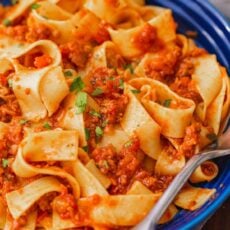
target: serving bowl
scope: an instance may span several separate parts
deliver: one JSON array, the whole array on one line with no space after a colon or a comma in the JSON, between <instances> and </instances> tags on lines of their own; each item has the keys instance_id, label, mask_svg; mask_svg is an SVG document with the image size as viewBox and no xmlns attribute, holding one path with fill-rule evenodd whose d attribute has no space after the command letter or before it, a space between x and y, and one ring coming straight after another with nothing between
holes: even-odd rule
<instances>
[{"instance_id":1,"label":"serving bowl","mask_svg":"<svg viewBox=\"0 0 230 230\"><path fill-rule=\"evenodd\" d=\"M178 24L178 30L183 33L189 30L198 32L198 36L195 38L198 45L217 55L219 62L227 68L230 73L230 26L227 21L218 10L213 7L207 0L175 0L177 1L169 0L147 0L147 4L153 4L172 9L176 20ZM216 160L219 167L219 174L217 178L211 182L199 184L199 186L210 188L216 188L217 191L215 197L195 212L181 210L172 221L166 224L158 226L158 229L171 230L180 230L195 229L202 225L221 205L230 195L230 157L226 157ZM10 4L10 0L2 0L2 4Z\"/></svg>"}]
</instances>

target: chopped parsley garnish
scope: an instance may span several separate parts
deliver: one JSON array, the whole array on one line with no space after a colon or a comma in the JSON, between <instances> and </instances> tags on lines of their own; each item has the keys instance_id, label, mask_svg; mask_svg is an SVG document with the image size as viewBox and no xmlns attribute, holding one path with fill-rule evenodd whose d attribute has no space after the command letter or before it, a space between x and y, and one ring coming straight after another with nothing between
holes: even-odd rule
<instances>
[{"instance_id":1,"label":"chopped parsley garnish","mask_svg":"<svg viewBox=\"0 0 230 230\"><path fill-rule=\"evenodd\" d=\"M90 115L100 118L101 116L101 114L93 110L89 112Z\"/></svg>"},{"instance_id":2,"label":"chopped parsley garnish","mask_svg":"<svg viewBox=\"0 0 230 230\"><path fill-rule=\"evenodd\" d=\"M119 87L120 89L124 89L124 83L123 79L119 79Z\"/></svg>"},{"instance_id":3,"label":"chopped parsley garnish","mask_svg":"<svg viewBox=\"0 0 230 230\"><path fill-rule=\"evenodd\" d=\"M12 21L11 23L11 20L7 19L4 19L2 23L3 25L7 27L11 25Z\"/></svg>"},{"instance_id":4,"label":"chopped parsley garnish","mask_svg":"<svg viewBox=\"0 0 230 230\"><path fill-rule=\"evenodd\" d=\"M105 128L108 123L108 120L104 120L102 123L102 127Z\"/></svg>"},{"instance_id":5,"label":"chopped parsley garnish","mask_svg":"<svg viewBox=\"0 0 230 230\"><path fill-rule=\"evenodd\" d=\"M31 5L31 9L37 9L42 5L40 5L36 3L35 3Z\"/></svg>"},{"instance_id":6,"label":"chopped parsley garnish","mask_svg":"<svg viewBox=\"0 0 230 230\"><path fill-rule=\"evenodd\" d=\"M167 99L163 102L163 106L168 108L168 106L169 108L172 101L172 99Z\"/></svg>"},{"instance_id":7,"label":"chopped parsley garnish","mask_svg":"<svg viewBox=\"0 0 230 230\"><path fill-rule=\"evenodd\" d=\"M112 81L116 78L113 77L109 77L108 80Z\"/></svg>"},{"instance_id":8,"label":"chopped parsley garnish","mask_svg":"<svg viewBox=\"0 0 230 230\"><path fill-rule=\"evenodd\" d=\"M130 91L134 94L139 94L141 91L137 89L134 89Z\"/></svg>"},{"instance_id":9,"label":"chopped parsley garnish","mask_svg":"<svg viewBox=\"0 0 230 230\"><path fill-rule=\"evenodd\" d=\"M11 89L13 86L13 80L12 79L8 79L8 84Z\"/></svg>"},{"instance_id":10,"label":"chopped parsley garnish","mask_svg":"<svg viewBox=\"0 0 230 230\"><path fill-rule=\"evenodd\" d=\"M22 119L18 122L22 125L23 125L27 123L28 121L29 120Z\"/></svg>"},{"instance_id":11,"label":"chopped parsley garnish","mask_svg":"<svg viewBox=\"0 0 230 230\"><path fill-rule=\"evenodd\" d=\"M132 65L133 64L128 64L124 66L124 69L127 70L128 69L132 75L133 73L134 75L134 69Z\"/></svg>"},{"instance_id":12,"label":"chopped parsley garnish","mask_svg":"<svg viewBox=\"0 0 230 230\"><path fill-rule=\"evenodd\" d=\"M75 91L80 92L85 86L84 82L82 81L81 77L76 77L78 78L75 78L70 86L70 90L71 92Z\"/></svg>"},{"instance_id":13,"label":"chopped parsley garnish","mask_svg":"<svg viewBox=\"0 0 230 230\"><path fill-rule=\"evenodd\" d=\"M2 161L2 166L3 168L7 168L9 166L9 162L8 159L3 158Z\"/></svg>"},{"instance_id":14,"label":"chopped parsley garnish","mask_svg":"<svg viewBox=\"0 0 230 230\"><path fill-rule=\"evenodd\" d=\"M68 70L64 72L64 76L66 77L70 77L74 75L73 74L70 70Z\"/></svg>"},{"instance_id":15,"label":"chopped parsley garnish","mask_svg":"<svg viewBox=\"0 0 230 230\"><path fill-rule=\"evenodd\" d=\"M124 144L124 147L127 148L131 146L133 142L131 141L133 140L130 140Z\"/></svg>"},{"instance_id":16,"label":"chopped parsley garnish","mask_svg":"<svg viewBox=\"0 0 230 230\"><path fill-rule=\"evenodd\" d=\"M90 151L89 150L89 147L87 146L83 146L82 149L86 152Z\"/></svg>"},{"instance_id":17,"label":"chopped parsley garnish","mask_svg":"<svg viewBox=\"0 0 230 230\"><path fill-rule=\"evenodd\" d=\"M96 126L95 132L97 137L101 137L103 134L103 130L100 128L102 127Z\"/></svg>"},{"instance_id":18,"label":"chopped parsley garnish","mask_svg":"<svg viewBox=\"0 0 230 230\"><path fill-rule=\"evenodd\" d=\"M51 125L47 122L45 123L44 123L43 127L47 129L51 129Z\"/></svg>"},{"instance_id":19,"label":"chopped parsley garnish","mask_svg":"<svg viewBox=\"0 0 230 230\"><path fill-rule=\"evenodd\" d=\"M103 90L101 88L97 88L92 92L92 96L98 96L102 94L103 94Z\"/></svg>"},{"instance_id":20,"label":"chopped parsley garnish","mask_svg":"<svg viewBox=\"0 0 230 230\"><path fill-rule=\"evenodd\" d=\"M77 112L77 114L82 113L86 110L87 102L87 94L84 92L79 92L77 96L77 98L75 104L77 108L76 114Z\"/></svg>"},{"instance_id":21,"label":"chopped parsley garnish","mask_svg":"<svg viewBox=\"0 0 230 230\"><path fill-rule=\"evenodd\" d=\"M85 134L86 140L87 142L90 138L90 130L87 128L85 128Z\"/></svg>"},{"instance_id":22,"label":"chopped parsley garnish","mask_svg":"<svg viewBox=\"0 0 230 230\"><path fill-rule=\"evenodd\" d=\"M210 133L205 136L211 141L213 141L217 140L218 137L217 136L215 133Z\"/></svg>"}]
</instances>

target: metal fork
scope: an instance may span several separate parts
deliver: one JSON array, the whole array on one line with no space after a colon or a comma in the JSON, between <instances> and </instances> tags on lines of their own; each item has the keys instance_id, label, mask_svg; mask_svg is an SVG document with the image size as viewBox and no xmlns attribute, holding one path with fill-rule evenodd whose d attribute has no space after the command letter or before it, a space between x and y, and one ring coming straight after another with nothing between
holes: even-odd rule
<instances>
[{"instance_id":1,"label":"metal fork","mask_svg":"<svg viewBox=\"0 0 230 230\"><path fill-rule=\"evenodd\" d=\"M154 207L149 213L139 224L135 226L132 230L154 230L161 217L165 212L169 205L171 204L175 197L186 182L195 169L202 163L207 160L223 156L230 155L230 125L229 128L218 138L216 142L211 145L210 146L209 150L204 151L199 154L195 155L187 162L185 166L181 171L174 179L167 189L163 194L160 199ZM229 122L230 114L229 115L223 129L226 127L228 122ZM215 150L210 150L210 148L213 149Z\"/></svg>"}]
</instances>

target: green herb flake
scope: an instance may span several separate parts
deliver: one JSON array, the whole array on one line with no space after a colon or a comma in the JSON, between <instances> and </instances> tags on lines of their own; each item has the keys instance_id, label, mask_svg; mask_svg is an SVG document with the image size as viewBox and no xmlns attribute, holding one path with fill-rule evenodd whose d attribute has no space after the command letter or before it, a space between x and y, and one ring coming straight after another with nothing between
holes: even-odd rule
<instances>
[{"instance_id":1,"label":"green herb flake","mask_svg":"<svg viewBox=\"0 0 230 230\"><path fill-rule=\"evenodd\" d=\"M47 129L51 129L51 125L47 122L45 123L44 123L43 127Z\"/></svg>"},{"instance_id":2,"label":"green herb flake","mask_svg":"<svg viewBox=\"0 0 230 230\"><path fill-rule=\"evenodd\" d=\"M87 142L90 138L90 130L87 128L85 128L85 134L86 140Z\"/></svg>"},{"instance_id":3,"label":"green herb flake","mask_svg":"<svg viewBox=\"0 0 230 230\"><path fill-rule=\"evenodd\" d=\"M75 78L70 86L70 90L71 92L75 91L80 92L85 86L84 82L82 81L81 77L76 77L78 78Z\"/></svg>"},{"instance_id":4,"label":"green herb flake","mask_svg":"<svg viewBox=\"0 0 230 230\"><path fill-rule=\"evenodd\" d=\"M13 80L12 79L8 79L8 85L11 89L13 86Z\"/></svg>"},{"instance_id":5,"label":"green herb flake","mask_svg":"<svg viewBox=\"0 0 230 230\"><path fill-rule=\"evenodd\" d=\"M134 74L134 69L132 65L133 64L128 64L124 66L124 67L125 70L129 70L131 74Z\"/></svg>"},{"instance_id":6,"label":"green herb flake","mask_svg":"<svg viewBox=\"0 0 230 230\"><path fill-rule=\"evenodd\" d=\"M89 112L90 115L100 118L101 116L101 114L93 110Z\"/></svg>"},{"instance_id":7,"label":"green herb flake","mask_svg":"<svg viewBox=\"0 0 230 230\"><path fill-rule=\"evenodd\" d=\"M215 133L210 133L205 136L209 139L209 140L213 142L213 141L217 140L218 137L217 136Z\"/></svg>"},{"instance_id":8,"label":"green herb flake","mask_svg":"<svg viewBox=\"0 0 230 230\"><path fill-rule=\"evenodd\" d=\"M101 88L97 88L92 92L92 96L98 96L102 94L103 94L103 90Z\"/></svg>"},{"instance_id":9,"label":"green herb flake","mask_svg":"<svg viewBox=\"0 0 230 230\"><path fill-rule=\"evenodd\" d=\"M102 164L104 168L109 169L109 165L107 160L103 160Z\"/></svg>"},{"instance_id":10,"label":"green herb flake","mask_svg":"<svg viewBox=\"0 0 230 230\"><path fill-rule=\"evenodd\" d=\"M64 76L67 77L72 77L73 75L73 74L70 70L66 70L64 73Z\"/></svg>"},{"instance_id":11,"label":"green herb flake","mask_svg":"<svg viewBox=\"0 0 230 230\"><path fill-rule=\"evenodd\" d=\"M119 79L119 88L123 90L124 88L124 83L123 79Z\"/></svg>"},{"instance_id":12,"label":"green herb flake","mask_svg":"<svg viewBox=\"0 0 230 230\"><path fill-rule=\"evenodd\" d=\"M31 5L31 9L35 9L34 10L38 9L41 5L40 5L36 3L35 3Z\"/></svg>"},{"instance_id":13,"label":"green herb flake","mask_svg":"<svg viewBox=\"0 0 230 230\"><path fill-rule=\"evenodd\" d=\"M77 114L82 113L86 110L87 102L87 94L84 92L79 92L77 96L77 98L75 104L77 108L76 114L77 112Z\"/></svg>"},{"instance_id":14,"label":"green herb flake","mask_svg":"<svg viewBox=\"0 0 230 230\"><path fill-rule=\"evenodd\" d=\"M168 108L168 106L169 108L172 101L172 99L167 99L163 102L163 106Z\"/></svg>"},{"instance_id":15,"label":"green herb flake","mask_svg":"<svg viewBox=\"0 0 230 230\"><path fill-rule=\"evenodd\" d=\"M105 128L107 126L108 122L108 120L106 120L102 122L102 127Z\"/></svg>"},{"instance_id":16,"label":"green herb flake","mask_svg":"<svg viewBox=\"0 0 230 230\"><path fill-rule=\"evenodd\" d=\"M86 152L88 153L89 149L89 147L87 146L83 146L82 149Z\"/></svg>"},{"instance_id":17,"label":"green herb flake","mask_svg":"<svg viewBox=\"0 0 230 230\"><path fill-rule=\"evenodd\" d=\"M137 89L134 89L130 91L134 94L139 94L141 91Z\"/></svg>"},{"instance_id":18,"label":"green herb flake","mask_svg":"<svg viewBox=\"0 0 230 230\"><path fill-rule=\"evenodd\" d=\"M95 132L97 137L101 137L103 134L103 129L100 128L102 127L96 126Z\"/></svg>"},{"instance_id":19,"label":"green herb flake","mask_svg":"<svg viewBox=\"0 0 230 230\"><path fill-rule=\"evenodd\" d=\"M3 168L7 168L9 166L9 162L8 159L3 158L2 161L2 166Z\"/></svg>"},{"instance_id":20,"label":"green herb flake","mask_svg":"<svg viewBox=\"0 0 230 230\"><path fill-rule=\"evenodd\" d=\"M20 1L16 0L11 0L11 4L14 5L18 3Z\"/></svg>"},{"instance_id":21,"label":"green herb flake","mask_svg":"<svg viewBox=\"0 0 230 230\"><path fill-rule=\"evenodd\" d=\"M18 122L22 125L23 125L27 123L28 121L29 120L22 119Z\"/></svg>"},{"instance_id":22,"label":"green herb flake","mask_svg":"<svg viewBox=\"0 0 230 230\"><path fill-rule=\"evenodd\" d=\"M115 78L116 77L109 77L108 80L113 81Z\"/></svg>"},{"instance_id":23,"label":"green herb flake","mask_svg":"<svg viewBox=\"0 0 230 230\"><path fill-rule=\"evenodd\" d=\"M131 146L133 144L132 140L130 140L124 144L124 147L127 148Z\"/></svg>"},{"instance_id":24,"label":"green herb flake","mask_svg":"<svg viewBox=\"0 0 230 230\"><path fill-rule=\"evenodd\" d=\"M2 23L3 25L7 27L11 25L12 24L11 20L7 19L4 19Z\"/></svg>"}]
</instances>

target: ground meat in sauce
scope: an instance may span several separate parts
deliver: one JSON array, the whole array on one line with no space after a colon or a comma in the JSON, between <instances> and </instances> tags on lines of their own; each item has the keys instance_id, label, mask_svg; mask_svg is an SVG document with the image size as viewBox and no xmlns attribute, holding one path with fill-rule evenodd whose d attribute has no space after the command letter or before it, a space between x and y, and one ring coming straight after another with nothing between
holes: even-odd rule
<instances>
[{"instance_id":1,"label":"ground meat in sauce","mask_svg":"<svg viewBox=\"0 0 230 230\"><path fill-rule=\"evenodd\" d=\"M131 41L135 46L136 47L140 50L144 52L144 53L150 50L155 44L157 40L157 33L156 29L152 26L150 24L146 23L141 29L142 30L138 31L132 39Z\"/></svg>"},{"instance_id":2,"label":"ground meat in sauce","mask_svg":"<svg viewBox=\"0 0 230 230\"><path fill-rule=\"evenodd\" d=\"M58 36L58 32L42 24L41 24L34 26L20 25L12 26L5 28L1 32L8 36L12 37L17 40L21 42L27 42L31 43L40 40L45 39L54 40L52 39Z\"/></svg>"},{"instance_id":3,"label":"ground meat in sauce","mask_svg":"<svg viewBox=\"0 0 230 230\"><path fill-rule=\"evenodd\" d=\"M111 145L107 145L109 146L98 148L97 148L92 152L91 157L95 160L96 164L103 174L110 176L114 175L116 172L117 171L118 157L114 147Z\"/></svg>"},{"instance_id":4,"label":"ground meat in sauce","mask_svg":"<svg viewBox=\"0 0 230 230\"><path fill-rule=\"evenodd\" d=\"M115 99L104 99L100 100L99 105L100 103L100 112L104 118L108 125L114 124L118 124L121 120L125 112L126 107L128 103L128 96L126 95L117 95L113 98Z\"/></svg>"},{"instance_id":5,"label":"ground meat in sauce","mask_svg":"<svg viewBox=\"0 0 230 230\"><path fill-rule=\"evenodd\" d=\"M214 175L214 174L216 171L216 167L212 164L208 162L203 162L205 163L201 164L201 169L202 171L205 175L210 176Z\"/></svg>"},{"instance_id":6,"label":"ground meat in sauce","mask_svg":"<svg viewBox=\"0 0 230 230\"><path fill-rule=\"evenodd\" d=\"M137 172L134 178L139 181L148 188L152 191L156 193L161 192L163 192L169 185L172 181L173 180L173 176L161 175L150 175L147 171L143 170L141 170Z\"/></svg>"},{"instance_id":7,"label":"ground meat in sauce","mask_svg":"<svg viewBox=\"0 0 230 230\"><path fill-rule=\"evenodd\" d=\"M94 36L93 39L99 44L101 44L106 41L111 40L110 35L108 31L108 29L110 26L109 24L104 21L103 21L99 24L99 28L98 30Z\"/></svg>"},{"instance_id":8,"label":"ground meat in sauce","mask_svg":"<svg viewBox=\"0 0 230 230\"><path fill-rule=\"evenodd\" d=\"M96 89L100 89L101 93L100 95L94 96L94 98L98 103L100 108L100 112L102 119L106 124L107 128L112 125L117 124L120 122L124 114L126 107L128 103L128 96L123 94L123 90L120 83L123 83L122 77L118 75L114 69L110 69L103 67L99 67L94 70L90 75L90 86L89 93L92 94Z\"/></svg>"},{"instance_id":9,"label":"ground meat in sauce","mask_svg":"<svg viewBox=\"0 0 230 230\"><path fill-rule=\"evenodd\" d=\"M143 169L142 164L144 157L144 153L140 149L140 145L139 141L137 137L133 137L129 142L124 145L120 152L117 153L112 145L106 147L100 148L96 148L92 153L91 157L95 160L96 164L100 171L106 175L112 180L112 184L108 191L112 194L122 194L126 192L133 182L133 181L138 180L154 192L161 192L165 190L174 177L170 176L151 175L150 173Z\"/></svg>"},{"instance_id":10,"label":"ground meat in sauce","mask_svg":"<svg viewBox=\"0 0 230 230\"><path fill-rule=\"evenodd\" d=\"M182 53L181 54L181 49L177 46L172 46L160 52L155 54L153 58L145 63L144 68L146 75L151 78L157 80L164 82L169 82L173 80L176 71L177 65L180 60Z\"/></svg>"},{"instance_id":11,"label":"ground meat in sauce","mask_svg":"<svg viewBox=\"0 0 230 230\"><path fill-rule=\"evenodd\" d=\"M21 111L17 100L11 89L8 88L0 85L0 96L1 94L0 101L0 120L1 122L5 122L7 123L11 121L13 117L19 116L21 115Z\"/></svg>"},{"instance_id":12,"label":"ground meat in sauce","mask_svg":"<svg viewBox=\"0 0 230 230\"><path fill-rule=\"evenodd\" d=\"M186 158L190 158L195 154L195 150L198 144L199 144L199 140L201 129L201 124L199 123L193 123L193 124L187 127L185 131L185 136L183 142L180 146L179 150Z\"/></svg>"},{"instance_id":13,"label":"ground meat in sauce","mask_svg":"<svg viewBox=\"0 0 230 230\"><path fill-rule=\"evenodd\" d=\"M71 41L73 42L70 42L63 44L60 45L59 48L61 52L65 68L67 68L73 64L78 67L82 68L85 67L86 64L89 58L92 47L89 45L79 43L81 42L75 41Z\"/></svg>"},{"instance_id":14,"label":"ground meat in sauce","mask_svg":"<svg viewBox=\"0 0 230 230\"><path fill-rule=\"evenodd\" d=\"M52 205L55 211L59 214L62 219L72 219L74 218L77 211L77 204L75 199L73 195L72 194L64 193L56 197L52 203Z\"/></svg>"},{"instance_id":15,"label":"ground meat in sauce","mask_svg":"<svg viewBox=\"0 0 230 230\"><path fill-rule=\"evenodd\" d=\"M171 83L170 88L175 92L181 96L192 100L196 103L198 103L202 101L202 99L198 91L194 82L191 77L194 71L194 65L190 57L186 58L184 58L179 65L175 76L176 77L173 83Z\"/></svg>"},{"instance_id":16,"label":"ground meat in sauce","mask_svg":"<svg viewBox=\"0 0 230 230\"><path fill-rule=\"evenodd\" d=\"M121 83L121 81L123 81L122 77L118 75L114 69L110 69L105 67L99 67L95 69L89 74L90 88L91 86L91 92L96 89L99 88L102 90L103 94L104 95L109 96L114 94L112 93L121 93L122 91L121 87L120 89Z\"/></svg>"}]
</instances>

